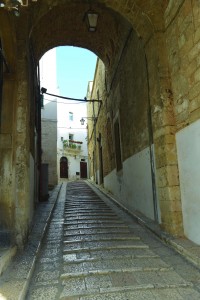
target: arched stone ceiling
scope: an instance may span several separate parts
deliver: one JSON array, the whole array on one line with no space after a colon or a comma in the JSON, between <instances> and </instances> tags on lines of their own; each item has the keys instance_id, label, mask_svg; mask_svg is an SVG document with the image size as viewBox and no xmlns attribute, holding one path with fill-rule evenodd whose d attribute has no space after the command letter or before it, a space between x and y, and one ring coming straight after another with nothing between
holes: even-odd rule
<instances>
[{"instance_id":1,"label":"arched stone ceiling","mask_svg":"<svg viewBox=\"0 0 200 300\"><path fill-rule=\"evenodd\" d=\"M112 61L119 51L121 44L126 38L131 26L126 20L118 14L108 9L101 5L93 5L92 9L99 14L98 23L96 32L89 32L84 17L86 12L88 11L89 7L86 3L74 3L71 0L71 3L57 5L52 8L39 19L38 23L34 27L31 36L31 40L33 44L36 58L39 58L48 50L56 46L65 45L71 45L86 48L97 54L104 62L108 67L112 62Z\"/></svg>"},{"instance_id":2,"label":"arched stone ceiling","mask_svg":"<svg viewBox=\"0 0 200 300\"><path fill-rule=\"evenodd\" d=\"M64 45L72 45L89 49L98 55L104 62L108 68L114 62L114 58L118 55L122 47L131 28L135 30L139 36L146 40L151 36L153 32L163 30L164 26L163 17L164 12L169 0L95 0L91 1L87 0L38 0L38 3L32 3L31 8L32 26L30 36L33 45L36 61L47 51L55 46ZM84 15L89 8L95 10L99 15L97 31L94 33L88 32L84 19Z\"/></svg>"}]
</instances>

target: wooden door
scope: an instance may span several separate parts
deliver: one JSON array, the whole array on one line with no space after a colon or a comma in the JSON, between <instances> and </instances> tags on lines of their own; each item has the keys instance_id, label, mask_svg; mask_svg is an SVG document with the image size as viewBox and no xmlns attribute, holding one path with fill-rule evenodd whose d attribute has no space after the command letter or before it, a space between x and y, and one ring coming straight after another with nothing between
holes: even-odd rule
<instances>
[{"instance_id":1,"label":"wooden door","mask_svg":"<svg viewBox=\"0 0 200 300\"><path fill-rule=\"evenodd\" d=\"M60 160L60 178L68 178L68 159L66 157L62 157Z\"/></svg>"},{"instance_id":2,"label":"wooden door","mask_svg":"<svg viewBox=\"0 0 200 300\"><path fill-rule=\"evenodd\" d=\"M87 162L81 161L80 164L80 178L87 178Z\"/></svg>"}]
</instances>

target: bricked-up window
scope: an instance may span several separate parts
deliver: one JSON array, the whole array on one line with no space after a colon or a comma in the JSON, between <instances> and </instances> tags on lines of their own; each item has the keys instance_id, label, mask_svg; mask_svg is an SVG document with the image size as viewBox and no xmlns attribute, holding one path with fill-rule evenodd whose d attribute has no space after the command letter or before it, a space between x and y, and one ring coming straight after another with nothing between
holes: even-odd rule
<instances>
[{"instance_id":1,"label":"bricked-up window","mask_svg":"<svg viewBox=\"0 0 200 300\"><path fill-rule=\"evenodd\" d=\"M1 126L1 120L2 104L2 98L3 82L3 61L2 50L1 39L0 41L0 128Z\"/></svg>"},{"instance_id":2,"label":"bricked-up window","mask_svg":"<svg viewBox=\"0 0 200 300\"><path fill-rule=\"evenodd\" d=\"M119 171L122 169L122 163L121 148L120 133L119 120L117 119L114 124L114 132L115 144L115 148L116 164L116 170Z\"/></svg>"}]
</instances>

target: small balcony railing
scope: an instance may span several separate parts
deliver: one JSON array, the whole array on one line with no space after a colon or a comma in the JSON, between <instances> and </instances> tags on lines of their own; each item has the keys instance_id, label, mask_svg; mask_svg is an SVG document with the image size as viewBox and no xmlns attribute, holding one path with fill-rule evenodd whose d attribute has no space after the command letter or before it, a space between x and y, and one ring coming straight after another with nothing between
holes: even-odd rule
<instances>
[{"instance_id":1,"label":"small balcony railing","mask_svg":"<svg viewBox=\"0 0 200 300\"><path fill-rule=\"evenodd\" d=\"M81 150L81 146L83 142L79 141L69 140L65 140L64 139L63 144L64 149L68 149Z\"/></svg>"}]
</instances>

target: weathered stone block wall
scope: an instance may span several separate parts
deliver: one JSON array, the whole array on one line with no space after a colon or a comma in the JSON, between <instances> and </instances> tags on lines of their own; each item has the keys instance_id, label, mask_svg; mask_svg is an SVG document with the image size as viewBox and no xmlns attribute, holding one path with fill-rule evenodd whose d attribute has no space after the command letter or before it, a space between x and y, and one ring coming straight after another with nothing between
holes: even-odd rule
<instances>
[{"instance_id":1,"label":"weathered stone block wall","mask_svg":"<svg viewBox=\"0 0 200 300\"><path fill-rule=\"evenodd\" d=\"M199 45L200 41L200 5L199 1L176 1L175 3L171 1L165 14L166 38L168 54L172 85L175 116L177 131L189 125L200 117L200 103L199 99L200 95L200 61L199 57L200 53L200 49Z\"/></svg>"},{"instance_id":2,"label":"weathered stone block wall","mask_svg":"<svg viewBox=\"0 0 200 300\"><path fill-rule=\"evenodd\" d=\"M171 174L170 181L175 182L177 186L170 192L171 197L181 197L181 203L173 202L179 205L183 210L183 215L184 233L192 240L199 243L200 237L197 233L196 230L200 215L197 213L200 208L198 195L199 185L195 179L191 180L191 176L200 177L200 172L197 171L196 165L198 161L196 153L199 146L196 137L199 136L199 128L196 122L200 117L200 61L199 57L200 53L200 5L199 1L191 1L184 0L180 1L170 1L167 9L165 13L166 39L169 68L171 77L172 97L174 108L174 121L175 125L174 132L176 139L178 150L178 168L175 168L173 174ZM179 170L179 176L176 176L177 170ZM179 208L174 206L172 209L176 210ZM190 197L190 191L192 191L192 195ZM190 151L190 146L193 151Z\"/></svg>"},{"instance_id":3,"label":"weathered stone block wall","mask_svg":"<svg viewBox=\"0 0 200 300\"><path fill-rule=\"evenodd\" d=\"M113 140L111 122L107 105L107 94L105 88L105 68L104 63L99 59L96 67L95 78L92 91L91 99L98 99L102 100L101 105L99 102L89 103L87 109L88 116L92 116L92 118L97 117L97 123L94 128L94 119L88 121L88 149L90 160L90 177L95 177L93 173L93 164L95 164L95 168L99 171L100 166L99 157L99 145L97 139L100 133L102 136L101 145L103 149L103 176L107 175L115 166L115 161L113 146ZM93 161L93 150L95 155L96 159L97 160Z\"/></svg>"},{"instance_id":4,"label":"weathered stone block wall","mask_svg":"<svg viewBox=\"0 0 200 300\"><path fill-rule=\"evenodd\" d=\"M92 93L92 98L97 98L98 90L103 101L98 114L99 104L95 102L95 115L98 116L98 120L96 128L96 133L97 137L100 132L103 136L102 140L104 163L104 176L106 175L115 168L115 163L113 139L113 121L118 112L121 126L121 136L123 161L143 149L149 145L148 126L148 98L146 72L143 46L133 31L129 39L127 46L124 52L112 83L112 87L109 92L106 92L105 87L105 67L100 60L98 64ZM88 114L92 115L92 104L89 103ZM89 136L92 131L93 122L89 122ZM90 137L91 141L93 142L92 138Z\"/></svg>"},{"instance_id":5,"label":"weathered stone block wall","mask_svg":"<svg viewBox=\"0 0 200 300\"><path fill-rule=\"evenodd\" d=\"M47 163L48 165L48 171L49 185L54 186L57 184L57 123L56 121L42 120L42 163Z\"/></svg>"},{"instance_id":6,"label":"weathered stone block wall","mask_svg":"<svg viewBox=\"0 0 200 300\"><path fill-rule=\"evenodd\" d=\"M89 156L93 158L93 150L95 155L95 164L96 174L92 173L97 182L100 182L99 176L101 172L100 153L100 146L102 146L103 154L103 174L105 187L114 194L118 201L131 211L135 209L139 210L152 219L155 219L154 212L151 171L150 153L149 146L150 141L149 132L149 106L147 76L147 71L144 48L142 42L137 36L133 30L129 35L115 71L107 75L103 61L98 61L92 93L92 98L97 99L98 92L102 97L103 101L98 114L98 104L95 102L95 113L98 117L96 128L93 129L93 124L89 122ZM116 118L119 118L122 162L123 167L118 172L116 164L116 154L114 130L114 125ZM93 104L88 104L88 112L91 117L93 112L92 107ZM95 139L91 138L90 133L95 134L96 129L96 146ZM107 77L111 78L110 84L105 85Z\"/></svg>"},{"instance_id":7,"label":"weathered stone block wall","mask_svg":"<svg viewBox=\"0 0 200 300\"><path fill-rule=\"evenodd\" d=\"M147 147L149 143L148 130L148 101L147 78L145 63L145 55L143 46L141 42L134 31L133 31L130 36L122 57L113 88L110 92L111 109L114 117L119 110L119 116L121 127L121 132L122 152L123 160L125 160L134 154ZM116 105L116 100L119 101L118 108Z\"/></svg>"},{"instance_id":8,"label":"weathered stone block wall","mask_svg":"<svg viewBox=\"0 0 200 300\"><path fill-rule=\"evenodd\" d=\"M7 64L9 68L12 66L12 73L4 66L2 99L0 115L1 120L0 125L0 232L6 230L11 240L14 238L15 226L15 188L16 184L15 179L16 179L15 172L15 160L14 149L15 149L13 128L14 120L15 92L16 94L16 75L15 71L16 65L16 59L15 55L16 51L16 45L14 39L15 35L12 31L12 25L8 14L4 14L1 9L0 14L0 34L1 42Z\"/></svg>"}]
</instances>

